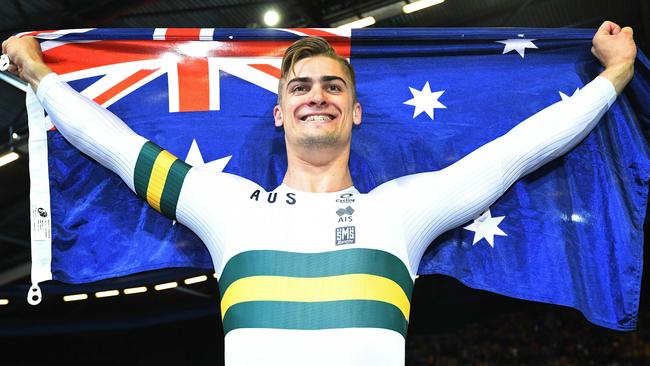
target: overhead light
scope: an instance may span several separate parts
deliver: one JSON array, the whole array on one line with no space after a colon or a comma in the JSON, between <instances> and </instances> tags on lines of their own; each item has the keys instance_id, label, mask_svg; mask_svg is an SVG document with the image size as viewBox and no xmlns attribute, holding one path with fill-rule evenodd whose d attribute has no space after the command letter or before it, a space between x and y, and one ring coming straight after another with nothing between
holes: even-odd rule
<instances>
[{"instance_id":1,"label":"overhead light","mask_svg":"<svg viewBox=\"0 0 650 366\"><path fill-rule=\"evenodd\" d=\"M9 304L9 300L7 299L0 299L0 305L7 305Z\"/></svg>"},{"instance_id":2,"label":"overhead light","mask_svg":"<svg viewBox=\"0 0 650 366\"><path fill-rule=\"evenodd\" d=\"M357 28L363 28L375 24L376 21L374 17L370 16L369 16L338 26L337 28L341 29L342 28L350 28L348 29Z\"/></svg>"},{"instance_id":3,"label":"overhead light","mask_svg":"<svg viewBox=\"0 0 650 366\"><path fill-rule=\"evenodd\" d=\"M202 275L200 276L189 278L185 280L184 281L185 284L188 285L196 283L205 281L207 280L207 276L206 275Z\"/></svg>"},{"instance_id":4,"label":"overhead light","mask_svg":"<svg viewBox=\"0 0 650 366\"><path fill-rule=\"evenodd\" d=\"M419 0L421 1L417 1L404 5L402 9L404 13L410 13L418 11L423 9L429 7L443 3L446 0Z\"/></svg>"},{"instance_id":5,"label":"overhead light","mask_svg":"<svg viewBox=\"0 0 650 366\"><path fill-rule=\"evenodd\" d=\"M280 20L280 16L278 12L274 10L268 10L264 15L264 23L268 26L274 26L278 24Z\"/></svg>"},{"instance_id":6,"label":"overhead light","mask_svg":"<svg viewBox=\"0 0 650 366\"><path fill-rule=\"evenodd\" d=\"M102 298L115 296L119 295L119 291L117 290L107 290L109 291L104 291L96 292L95 295L98 298Z\"/></svg>"},{"instance_id":7,"label":"overhead light","mask_svg":"<svg viewBox=\"0 0 650 366\"><path fill-rule=\"evenodd\" d=\"M179 285L178 284L177 282L168 282L170 283L165 283L156 285L155 284L154 289L158 291L174 288L175 288Z\"/></svg>"},{"instance_id":8,"label":"overhead light","mask_svg":"<svg viewBox=\"0 0 650 366\"><path fill-rule=\"evenodd\" d=\"M77 294L73 295L68 295L63 297L63 300L67 302L74 301L86 300L88 297L88 295L86 294Z\"/></svg>"},{"instance_id":9,"label":"overhead light","mask_svg":"<svg viewBox=\"0 0 650 366\"><path fill-rule=\"evenodd\" d=\"M143 286L143 287L128 288L123 290L124 294L127 295L141 293L143 293L147 291L147 288Z\"/></svg>"},{"instance_id":10,"label":"overhead light","mask_svg":"<svg viewBox=\"0 0 650 366\"><path fill-rule=\"evenodd\" d=\"M13 152L10 152L6 154L0 156L0 166L6 165L7 164L16 160L20 157L17 153Z\"/></svg>"}]
</instances>

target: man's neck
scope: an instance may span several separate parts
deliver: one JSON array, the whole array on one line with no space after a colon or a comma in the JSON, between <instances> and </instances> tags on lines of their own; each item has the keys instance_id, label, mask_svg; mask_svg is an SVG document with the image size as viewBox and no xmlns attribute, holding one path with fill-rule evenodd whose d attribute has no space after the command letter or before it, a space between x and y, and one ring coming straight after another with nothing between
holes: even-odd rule
<instances>
[{"instance_id":1,"label":"man's neck","mask_svg":"<svg viewBox=\"0 0 650 366\"><path fill-rule=\"evenodd\" d=\"M292 188L300 191L320 193L323 192L335 192L351 187L353 184L348 165L349 157L349 150L339 152L325 151L326 150L297 152L288 148L288 168L283 181L284 184Z\"/></svg>"}]
</instances>

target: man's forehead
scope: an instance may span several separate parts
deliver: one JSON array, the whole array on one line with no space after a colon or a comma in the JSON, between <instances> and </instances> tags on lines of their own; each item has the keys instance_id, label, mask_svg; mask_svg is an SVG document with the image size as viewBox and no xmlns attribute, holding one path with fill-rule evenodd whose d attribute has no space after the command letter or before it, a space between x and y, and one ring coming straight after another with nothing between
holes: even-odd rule
<instances>
[{"instance_id":1,"label":"man's forehead","mask_svg":"<svg viewBox=\"0 0 650 366\"><path fill-rule=\"evenodd\" d=\"M288 79L291 80L297 78L309 78L315 80L319 80L324 77L330 77L328 76L338 77L344 80L348 80L348 76L342 64L338 61L332 58L324 56L316 56L305 58L300 60L294 65L293 70L290 71Z\"/></svg>"}]
</instances>

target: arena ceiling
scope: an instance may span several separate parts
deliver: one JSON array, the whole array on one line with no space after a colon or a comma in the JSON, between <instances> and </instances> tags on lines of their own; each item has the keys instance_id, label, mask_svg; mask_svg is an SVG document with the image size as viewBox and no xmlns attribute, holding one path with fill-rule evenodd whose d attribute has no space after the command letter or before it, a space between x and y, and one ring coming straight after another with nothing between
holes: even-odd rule
<instances>
[{"instance_id":1,"label":"arena ceiling","mask_svg":"<svg viewBox=\"0 0 650 366\"><path fill-rule=\"evenodd\" d=\"M281 16L278 27L332 27L347 21L371 14L378 20L373 27L567 27L594 28L607 19L634 27L637 44L648 53L650 36L650 4L642 0L624 0L616 2L605 0L449 0L439 5L410 14L397 12L406 1L386 0L352 1L348 0L276 1L219 0L207 1L202 0L138 1L98 0L94 1L74 0L43 1L39 0L7 0L0 9L0 38L4 39L15 33L32 30L101 27L263 27L263 13L274 8ZM0 155L12 148L20 154L20 159L0 168L0 293L7 292L24 291L29 281L30 250L28 201L29 191L26 114L24 103L24 92L8 83L0 81ZM209 286L202 290L186 288L177 290L178 296L199 296L214 289ZM149 280L146 274L123 280L131 283ZM53 285L52 292L65 292L68 287ZM99 287L112 285L111 281L104 281ZM112 307L104 307L101 311L110 312Z\"/></svg>"}]
</instances>

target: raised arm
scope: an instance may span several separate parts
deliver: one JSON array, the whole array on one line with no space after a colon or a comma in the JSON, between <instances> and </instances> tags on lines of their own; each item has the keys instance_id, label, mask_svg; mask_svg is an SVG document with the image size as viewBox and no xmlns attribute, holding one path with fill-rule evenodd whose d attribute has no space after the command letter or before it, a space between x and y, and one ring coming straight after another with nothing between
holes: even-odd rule
<instances>
[{"instance_id":1,"label":"raised arm","mask_svg":"<svg viewBox=\"0 0 650 366\"><path fill-rule=\"evenodd\" d=\"M416 270L422 254L431 241L443 232L462 224L481 214L517 180L555 158L567 152L580 142L594 127L632 77L636 47L632 38L632 30L628 27L622 29L614 23L604 22L594 36L592 52L606 68L601 74L571 98L550 106L527 119L502 136L481 147L449 167L437 172L417 174L400 178L378 187L377 194L387 194L398 189L406 205L401 209L407 248L412 270ZM403 198L411 195L411 199Z\"/></svg>"},{"instance_id":2,"label":"raised arm","mask_svg":"<svg viewBox=\"0 0 650 366\"><path fill-rule=\"evenodd\" d=\"M573 98L555 104L538 113L525 121L500 138L502 147L501 157L504 190L520 178L552 160L566 153L586 137L609 107L613 104L615 98L631 80L634 72L634 62L637 50L633 37L633 30L629 27L622 28L613 22L605 21L599 28L593 38L591 51L606 69Z\"/></svg>"},{"instance_id":3,"label":"raised arm","mask_svg":"<svg viewBox=\"0 0 650 366\"><path fill-rule=\"evenodd\" d=\"M109 111L78 93L62 80L44 63L39 43L33 38L21 38L11 37L2 43L2 51L9 56L11 63L9 71L16 73L31 86L59 132L74 146L106 167L118 174L130 188L157 210L171 218L175 218L177 202L182 184L190 166L181 161L130 129L123 121Z\"/></svg>"}]
</instances>

